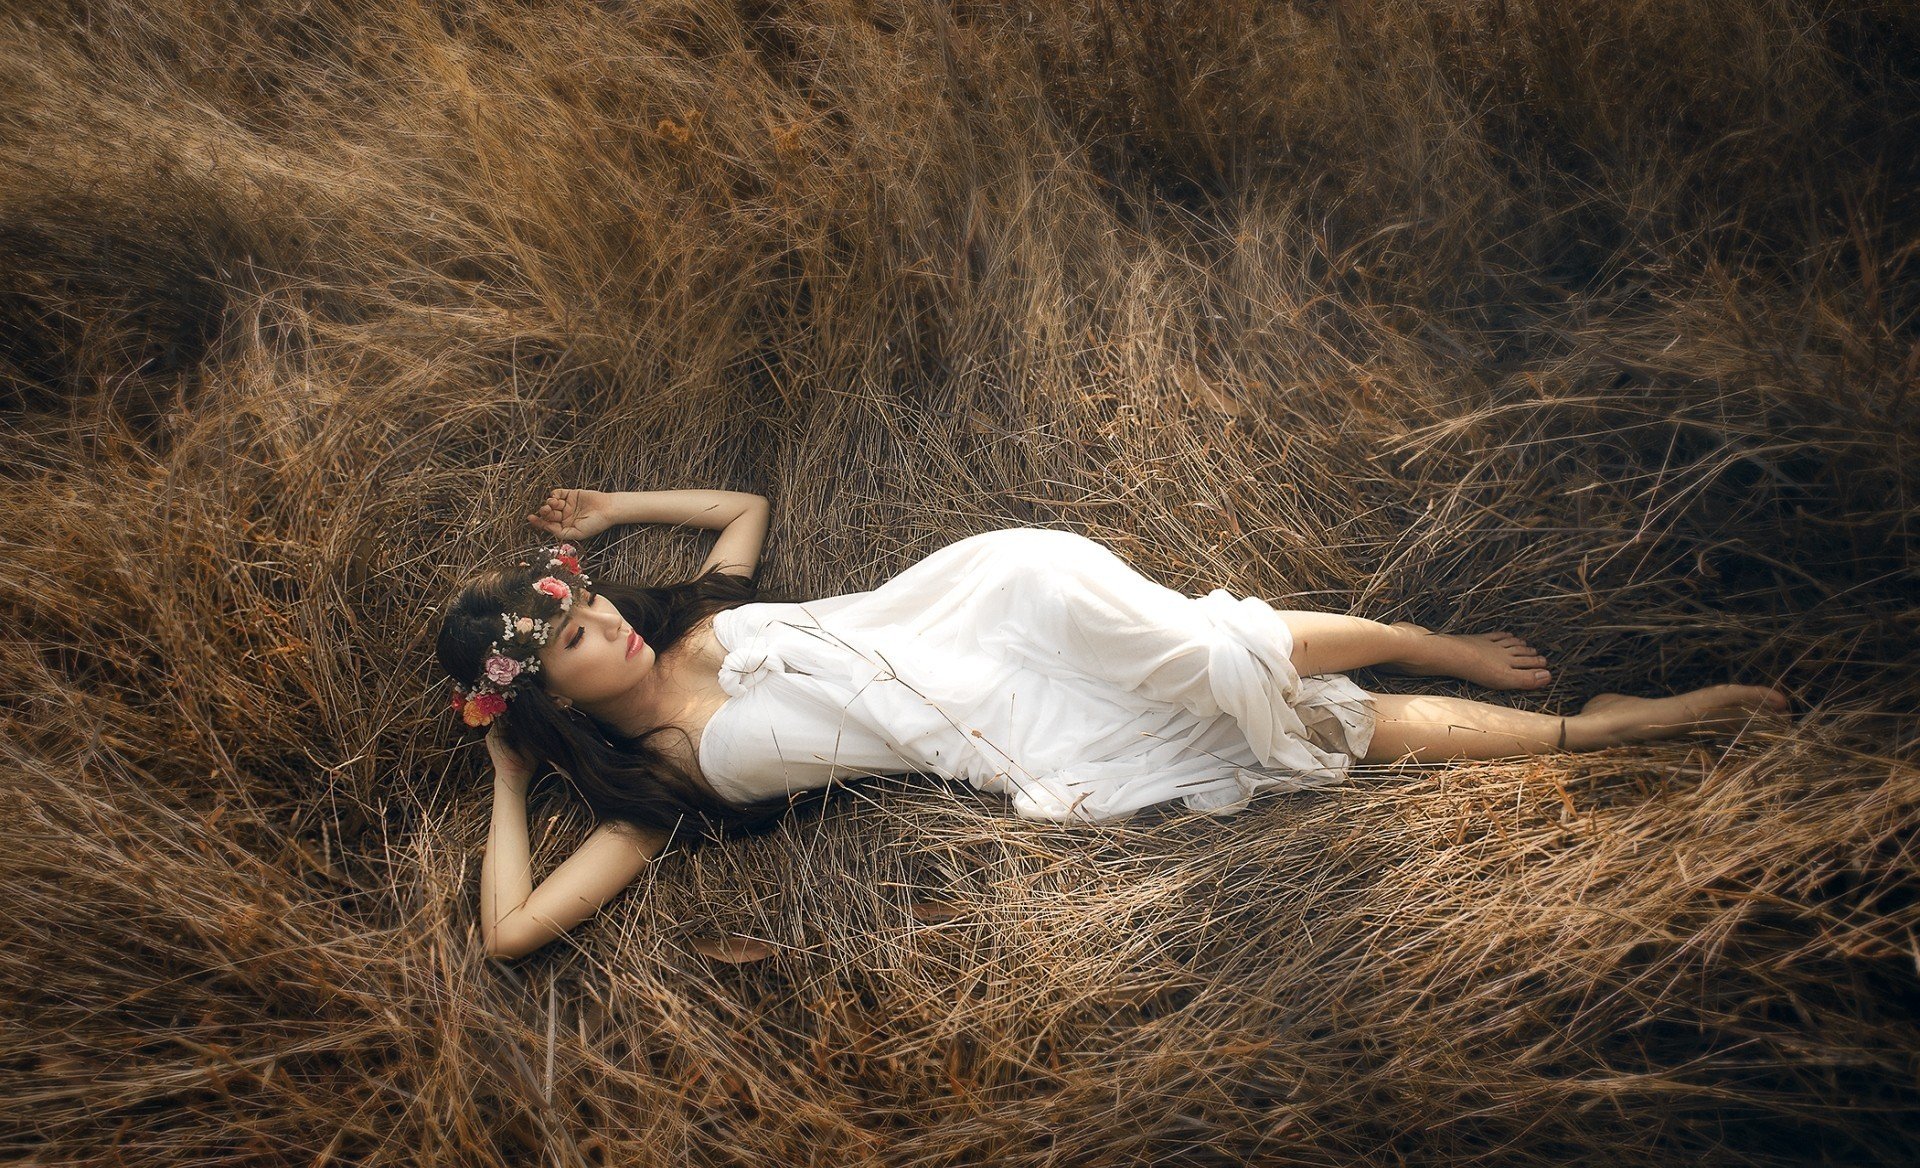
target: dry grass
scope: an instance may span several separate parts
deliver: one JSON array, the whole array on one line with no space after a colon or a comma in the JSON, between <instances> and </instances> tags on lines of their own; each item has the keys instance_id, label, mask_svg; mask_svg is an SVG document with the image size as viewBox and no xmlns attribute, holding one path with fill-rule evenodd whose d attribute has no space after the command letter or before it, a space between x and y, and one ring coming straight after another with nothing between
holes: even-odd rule
<instances>
[{"instance_id":1,"label":"dry grass","mask_svg":"<svg viewBox=\"0 0 1920 1168\"><path fill-rule=\"evenodd\" d=\"M1750 1164L1904 1161L1920 1146L1919 707L1915 421L1920 25L1908 4L1106 1L1089 5L275 0L235 7L123 1L12 7L0 34L0 405L9 434L4 577L0 1151L31 1164L1273 1163ZM473 893L486 821L482 755L441 714L422 600L512 546L535 492L557 483L756 489L777 504L764 581L802 596L869 587L949 539L1006 523L1064 524L1106 541L1158 580L1458 628L1515 627L1556 654L1560 683L1518 702L1561 712L1602 688L1649 692L1729 679L1781 680L1807 709L1790 734L1497 765L1392 770L1217 821L1159 816L1107 829L1024 823L974 793L899 780L855 788L763 839L672 856L567 945L507 969L478 955ZM672 577L704 552L694 533L638 530L595 549L604 572ZM538 791L536 863L551 864L588 824L557 790ZM694 944L739 931L779 947L758 965L715 964Z\"/></svg>"}]
</instances>

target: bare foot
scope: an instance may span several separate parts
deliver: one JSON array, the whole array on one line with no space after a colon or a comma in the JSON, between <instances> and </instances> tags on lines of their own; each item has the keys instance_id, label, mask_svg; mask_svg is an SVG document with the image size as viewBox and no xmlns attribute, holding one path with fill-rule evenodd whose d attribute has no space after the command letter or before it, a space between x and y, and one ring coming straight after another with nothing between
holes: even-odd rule
<instances>
[{"instance_id":1,"label":"bare foot","mask_svg":"<svg viewBox=\"0 0 1920 1168\"><path fill-rule=\"evenodd\" d=\"M1582 706L1581 715L1593 715L1613 742L1641 742L1671 738L1693 733L1721 733L1754 727L1775 727L1783 724L1790 704L1785 694L1772 688L1738 685L1716 685L1665 698L1643 698L1614 693L1599 694Z\"/></svg>"},{"instance_id":2,"label":"bare foot","mask_svg":"<svg viewBox=\"0 0 1920 1168\"><path fill-rule=\"evenodd\" d=\"M1534 689L1547 685L1552 677L1543 656L1522 639L1506 631L1471 635L1439 634L1411 622L1394 622L1393 626L1418 635L1414 658L1375 666L1383 672L1414 676L1453 676L1496 690Z\"/></svg>"},{"instance_id":3,"label":"bare foot","mask_svg":"<svg viewBox=\"0 0 1920 1168\"><path fill-rule=\"evenodd\" d=\"M1635 698L1629 695L1612 692L1604 692L1594 696L1581 706L1580 713L1596 713L1621 704L1647 700Z\"/></svg>"}]
</instances>

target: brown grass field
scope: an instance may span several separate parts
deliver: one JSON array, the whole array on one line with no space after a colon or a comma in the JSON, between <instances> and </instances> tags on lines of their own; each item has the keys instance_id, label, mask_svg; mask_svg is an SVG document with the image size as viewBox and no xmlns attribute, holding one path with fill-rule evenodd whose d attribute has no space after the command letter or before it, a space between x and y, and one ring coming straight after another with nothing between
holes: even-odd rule
<instances>
[{"instance_id":1,"label":"brown grass field","mask_svg":"<svg viewBox=\"0 0 1920 1168\"><path fill-rule=\"evenodd\" d=\"M1867 1164L1920 1158L1920 424L1920 8L1903 0L1087 0L1083 3L19 0L0 11L0 420L6 435L0 657L0 1159L19 1164L828 1165ZM1030 823L966 787L904 777L851 787L747 841L675 850L575 936L522 963L488 962L477 939L476 889L490 789L478 736L455 727L431 653L432 607L465 573L538 541L521 517L550 485L756 490L775 502L763 585L796 598L870 588L948 540L1001 525L1061 525L1102 540L1159 582L1466 631L1513 627L1554 656L1553 688L1499 699L1562 714L1602 689L1650 694L1727 680L1780 684L1797 698L1789 730L1494 764L1384 768L1218 820L1161 813L1110 827ZM619 530L588 548L598 574L663 581L696 567L712 537L663 527ZM591 824L560 781L534 788L535 869L543 873ZM736 935L773 946L755 963L708 955ZM1378 688L1466 694L1464 686L1361 675Z\"/></svg>"}]
</instances>

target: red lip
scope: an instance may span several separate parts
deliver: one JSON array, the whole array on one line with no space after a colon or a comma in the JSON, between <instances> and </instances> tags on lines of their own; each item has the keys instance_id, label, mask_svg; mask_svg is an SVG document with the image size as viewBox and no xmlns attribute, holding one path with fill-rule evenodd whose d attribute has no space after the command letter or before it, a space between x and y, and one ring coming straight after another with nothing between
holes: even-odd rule
<instances>
[{"instance_id":1,"label":"red lip","mask_svg":"<svg viewBox=\"0 0 1920 1168\"><path fill-rule=\"evenodd\" d=\"M630 632L628 646L625 659L629 659L636 654L644 643L636 632Z\"/></svg>"}]
</instances>

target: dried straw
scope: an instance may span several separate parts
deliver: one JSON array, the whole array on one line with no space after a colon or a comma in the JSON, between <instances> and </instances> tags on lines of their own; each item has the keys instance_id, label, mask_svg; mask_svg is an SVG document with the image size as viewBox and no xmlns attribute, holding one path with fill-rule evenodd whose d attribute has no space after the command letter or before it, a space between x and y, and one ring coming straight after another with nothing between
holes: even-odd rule
<instances>
[{"instance_id":1,"label":"dried straw","mask_svg":"<svg viewBox=\"0 0 1920 1168\"><path fill-rule=\"evenodd\" d=\"M10 894L0 946L0 1153L40 1164L1802 1163L1906 1161L1920 1143L1916 510L1916 17L1908 4L1297 3L1112 0L1093 5L361 3L277 0L225 8L117 1L0 15L0 398L9 437L0 673L0 877ZM952 538L1011 523L1079 529L1166 584L1453 628L1516 627L1557 658L1556 688L1505 700L1563 713L1594 692L1778 680L1803 706L1791 731L1490 765L1388 769L1219 820L1163 814L1105 828L1026 823L972 791L902 778L854 786L761 839L670 855L586 929L513 967L480 956L473 894L486 822L482 755L444 719L428 643L436 603L468 569L528 542L526 504L556 484L753 489L776 501L764 582L797 597L870 587ZM700 534L649 528L597 547L603 574L664 580L700 562ZM559 789L535 791L536 866L553 864L590 825Z\"/></svg>"}]
</instances>

